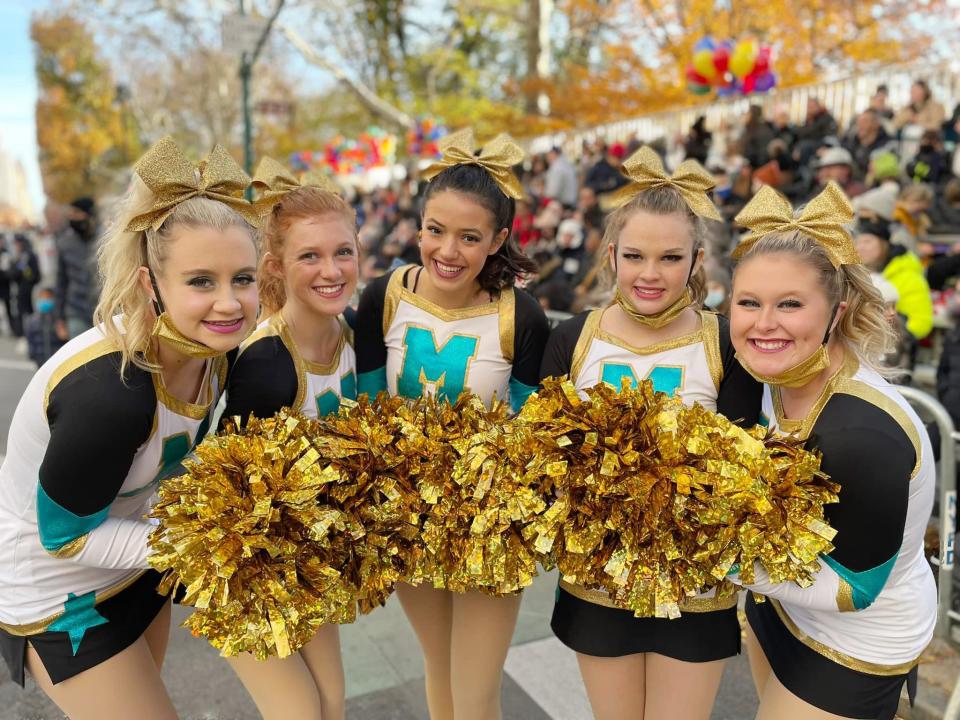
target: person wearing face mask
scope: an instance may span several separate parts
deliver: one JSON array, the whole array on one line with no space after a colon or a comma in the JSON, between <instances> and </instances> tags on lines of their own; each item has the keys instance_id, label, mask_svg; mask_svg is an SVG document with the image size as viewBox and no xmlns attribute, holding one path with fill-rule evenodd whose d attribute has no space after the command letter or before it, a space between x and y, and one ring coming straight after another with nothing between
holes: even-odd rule
<instances>
[{"instance_id":1,"label":"person wearing face mask","mask_svg":"<svg viewBox=\"0 0 960 720\"><path fill-rule=\"evenodd\" d=\"M616 278L616 299L603 309L586 312L560 324L551 333L541 368L541 378L568 376L580 393L602 382L620 388L623 382L651 381L655 390L678 397L687 405L696 403L750 426L759 418L761 388L735 360L726 319L701 310L706 282L702 268L705 218L718 219L720 215L707 194L715 181L696 161L684 161L672 176L667 176L657 155L645 146L624 163L624 173L631 182L618 194L621 205L608 219L605 235L608 263ZM726 659L740 653L740 631L736 615L736 597L717 599L714 587L680 605L681 619L636 618L631 611L617 608L606 593L588 590L563 580L559 588L550 626L560 640L575 651L594 715L599 720L626 718L697 720L709 717Z\"/></svg>"},{"instance_id":2,"label":"person wearing face mask","mask_svg":"<svg viewBox=\"0 0 960 720\"><path fill-rule=\"evenodd\" d=\"M497 136L476 153L472 131L466 128L443 139L441 160L427 169L420 242L421 266L406 265L368 284L360 299L356 323L358 390L373 397L382 390L408 398L432 395L454 402L462 391L472 391L487 405L495 398L508 401L516 412L538 385L541 357L549 330L543 310L534 298L514 286L519 276L536 272L536 266L521 251L511 236L516 201L524 193L511 168L523 159L523 151L506 135ZM500 690L502 670L520 606L520 594L498 598L476 591L458 594L424 585L400 584L396 592L424 652L428 709L432 720L486 720L500 717Z\"/></svg>"},{"instance_id":3,"label":"person wearing face mask","mask_svg":"<svg viewBox=\"0 0 960 720\"><path fill-rule=\"evenodd\" d=\"M68 226L57 237L57 263L55 297L58 336L64 341L77 336L91 327L93 315L99 296L98 278L96 268L96 239L97 233L96 206L93 198L81 197L74 200L68 208Z\"/></svg>"},{"instance_id":4,"label":"person wearing face mask","mask_svg":"<svg viewBox=\"0 0 960 720\"><path fill-rule=\"evenodd\" d=\"M34 313L28 318L25 324L25 334L28 345L28 356L39 368L64 344L57 334L54 313L55 304L53 290L49 288L42 288L37 294Z\"/></svg>"},{"instance_id":5,"label":"person wearing face mask","mask_svg":"<svg viewBox=\"0 0 960 720\"><path fill-rule=\"evenodd\" d=\"M722 316L728 317L730 304L729 300L731 279L728 271L724 267L713 266L706 271L706 294L704 300L704 307Z\"/></svg>"},{"instance_id":6,"label":"person wearing face mask","mask_svg":"<svg viewBox=\"0 0 960 720\"><path fill-rule=\"evenodd\" d=\"M730 579L752 591L746 602L748 654L760 704L757 717L790 720L845 717L890 720L895 716L904 683L912 700L916 689L918 658L932 637L937 615L937 590L924 553L924 536L934 500L936 469L931 445L921 419L885 377L884 358L895 342L883 301L846 230L854 212L838 185L832 183L800 213L794 213L787 200L765 187L735 220L750 231L737 248L730 332L739 362L764 385L763 416L772 432L795 434L822 455L821 468L839 488L839 502L825 506L826 519L836 532L832 550L818 557L820 568L811 586L771 582L762 565L756 564L754 582L744 583L737 571Z\"/></svg>"},{"instance_id":7,"label":"person wearing face mask","mask_svg":"<svg viewBox=\"0 0 960 720\"><path fill-rule=\"evenodd\" d=\"M299 180L274 159L263 158L254 176L253 187L261 192L256 204L265 215L261 233L263 254L258 273L258 287L264 319L242 347L231 374L221 426L227 419L244 423L252 416L267 419L286 406L311 419L337 412L342 398L357 399L356 364L352 334L342 315L356 287L359 271L355 211L341 198L335 185L320 173L309 173ZM246 653L227 659L256 703L263 718L312 717L335 720L344 718L344 678L337 625L326 625L292 657L260 660Z\"/></svg>"},{"instance_id":8,"label":"person wearing face mask","mask_svg":"<svg viewBox=\"0 0 960 720\"><path fill-rule=\"evenodd\" d=\"M170 137L162 138L136 165L132 183L98 255L104 285L93 327L67 343L39 368L25 391L12 418L7 454L0 469L0 651L15 682L23 686L26 671L62 712L74 720L121 717L173 719L177 716L160 676L170 621L170 600L156 591L161 576L148 566L148 537L156 527L144 519L152 505L158 482L179 469L181 461L206 432L228 377L229 358L255 325L257 252L253 227L258 215L242 196L250 180L220 145L197 168L187 161Z\"/></svg>"}]
</instances>

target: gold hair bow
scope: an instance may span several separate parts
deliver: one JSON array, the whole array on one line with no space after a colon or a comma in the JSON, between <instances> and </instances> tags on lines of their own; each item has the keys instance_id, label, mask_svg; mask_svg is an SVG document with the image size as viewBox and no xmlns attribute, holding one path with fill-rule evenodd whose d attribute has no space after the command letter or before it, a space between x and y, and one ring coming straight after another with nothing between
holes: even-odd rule
<instances>
[{"instance_id":1,"label":"gold hair bow","mask_svg":"<svg viewBox=\"0 0 960 720\"><path fill-rule=\"evenodd\" d=\"M514 199L522 199L524 194L520 183L511 168L523 161L525 155L523 151L506 133L502 133L484 145L479 156L474 156L475 142L472 128L466 128L441 139L439 145L442 152L442 158L422 172L422 177L429 180L447 168L463 164L477 164L488 172L505 195Z\"/></svg>"},{"instance_id":2,"label":"gold hair bow","mask_svg":"<svg viewBox=\"0 0 960 720\"><path fill-rule=\"evenodd\" d=\"M769 186L764 186L734 219L736 223L751 231L742 239L732 254L734 258L740 257L755 242L768 234L797 230L809 236L822 245L835 268L848 264L857 264L861 262L850 235L844 227L853 221L854 213L850 201L839 186L831 180L822 192L807 204L798 218L794 219L792 207L786 198Z\"/></svg>"},{"instance_id":3,"label":"gold hair bow","mask_svg":"<svg viewBox=\"0 0 960 720\"><path fill-rule=\"evenodd\" d=\"M205 159L196 168L185 158L172 137L166 136L155 143L137 163L134 170L156 197L153 206L149 211L133 217L125 229L133 232L142 231L149 228L158 229L179 204L194 197L206 197L226 204L243 216L248 222L255 226L259 224L259 216L243 195L251 180L224 148L217 143Z\"/></svg>"},{"instance_id":4,"label":"gold hair bow","mask_svg":"<svg viewBox=\"0 0 960 720\"><path fill-rule=\"evenodd\" d=\"M339 195L341 190L334 181L321 172L314 170L309 171L301 175L298 179L279 162L271 157L263 157L258 165L253 178L252 187L260 192L260 197L254 201L253 205L261 215L265 214L288 193L302 187L314 187L324 191Z\"/></svg>"},{"instance_id":5,"label":"gold hair bow","mask_svg":"<svg viewBox=\"0 0 960 720\"><path fill-rule=\"evenodd\" d=\"M691 210L699 216L716 220L722 220L721 215L707 193L717 184L714 179L696 160L684 160L672 175L667 175L660 158L651 148L644 146L631 155L623 164L621 172L633 182L614 193L610 203L616 206L621 205L635 195L646 190L666 186L672 187L680 193Z\"/></svg>"}]
</instances>

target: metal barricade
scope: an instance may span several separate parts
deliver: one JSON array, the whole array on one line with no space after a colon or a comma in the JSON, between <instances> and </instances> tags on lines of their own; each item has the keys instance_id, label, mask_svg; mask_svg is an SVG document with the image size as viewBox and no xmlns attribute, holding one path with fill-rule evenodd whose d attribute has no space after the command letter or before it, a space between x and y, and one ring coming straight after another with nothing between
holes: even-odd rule
<instances>
[{"instance_id":1,"label":"metal barricade","mask_svg":"<svg viewBox=\"0 0 960 720\"><path fill-rule=\"evenodd\" d=\"M912 387L898 386L898 390L914 407L922 409L934 419L940 431L941 447L939 475L940 497L939 529L940 535L940 556L930 560L938 568L938 586L939 596L936 635L946 640L951 641L950 629L953 623L960 622L960 614L952 609L954 550L954 542L956 522L956 444L960 437L960 433L956 432L950 415L940 403L927 393Z\"/></svg>"}]
</instances>

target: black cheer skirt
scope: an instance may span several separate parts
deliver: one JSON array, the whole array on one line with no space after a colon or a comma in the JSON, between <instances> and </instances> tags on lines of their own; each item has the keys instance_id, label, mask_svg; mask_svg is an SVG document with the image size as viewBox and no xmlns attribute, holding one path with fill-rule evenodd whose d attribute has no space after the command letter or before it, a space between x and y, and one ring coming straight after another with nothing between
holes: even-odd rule
<instances>
[{"instance_id":1,"label":"black cheer skirt","mask_svg":"<svg viewBox=\"0 0 960 720\"><path fill-rule=\"evenodd\" d=\"M874 720L893 720L896 715L903 686L907 685L911 705L916 694L917 678L917 666L897 675L878 675L860 671L831 660L805 644L795 636L785 624L772 600L757 604L750 594L745 605L747 620L776 677L785 688L805 702L827 712L844 717Z\"/></svg>"},{"instance_id":2,"label":"black cheer skirt","mask_svg":"<svg viewBox=\"0 0 960 720\"><path fill-rule=\"evenodd\" d=\"M27 643L36 651L53 684L59 683L92 668L118 654L134 643L145 631L157 616L169 598L156 592L162 575L153 570L147 570L128 586L94 606L77 610L74 622L61 616L51 624L55 627L66 626L72 622L76 627L45 631L27 636L17 635L0 628L0 651L8 667L12 680L20 685L24 686L24 668Z\"/></svg>"},{"instance_id":3,"label":"black cheer skirt","mask_svg":"<svg viewBox=\"0 0 960 720\"><path fill-rule=\"evenodd\" d=\"M600 657L617 657L640 653L654 653L682 661L700 663L728 658L740 654L741 636L736 607L702 612L684 612L679 619L651 618L637 618L630 611L598 604L579 597L561 585L558 590L550 627L563 644L581 654Z\"/></svg>"}]
</instances>

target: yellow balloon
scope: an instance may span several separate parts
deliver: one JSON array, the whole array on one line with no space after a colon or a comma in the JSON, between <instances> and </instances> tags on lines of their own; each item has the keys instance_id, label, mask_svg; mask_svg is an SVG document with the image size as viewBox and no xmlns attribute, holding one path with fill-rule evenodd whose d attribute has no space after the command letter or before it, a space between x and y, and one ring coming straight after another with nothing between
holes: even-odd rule
<instances>
[{"instance_id":1,"label":"yellow balloon","mask_svg":"<svg viewBox=\"0 0 960 720\"><path fill-rule=\"evenodd\" d=\"M712 79L716 76L717 72L713 62L713 55L712 51L704 49L694 54L693 59L693 65L697 72L708 80Z\"/></svg>"},{"instance_id":2,"label":"yellow balloon","mask_svg":"<svg viewBox=\"0 0 960 720\"><path fill-rule=\"evenodd\" d=\"M730 72L734 74L737 78L743 78L751 72L755 65L756 51L752 44L743 42L739 44L731 57L728 65Z\"/></svg>"}]
</instances>

